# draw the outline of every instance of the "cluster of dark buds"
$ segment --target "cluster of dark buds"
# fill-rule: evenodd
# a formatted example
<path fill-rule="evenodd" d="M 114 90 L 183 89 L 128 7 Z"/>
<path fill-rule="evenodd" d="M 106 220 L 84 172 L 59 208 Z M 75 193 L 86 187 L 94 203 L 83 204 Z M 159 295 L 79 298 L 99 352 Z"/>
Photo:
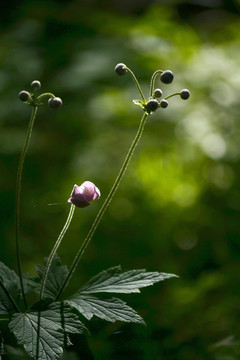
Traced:
<path fill-rule="evenodd" d="M 45 97 L 49 97 L 48 104 L 50 108 L 56 109 L 61 107 L 62 106 L 62 102 L 61 98 L 55 96 L 54 94 L 50 93 L 45 93 L 38 96 L 37 97 L 36 93 L 41 87 L 41 82 L 37 80 L 33 80 L 31 84 L 32 90 L 33 88 L 32 92 L 29 92 L 24 90 L 20 91 L 19 95 L 18 95 L 20 100 L 31 106 L 35 106 L 36 107 L 42 105 L 41 100 Z"/>
<path fill-rule="evenodd" d="M 190 90 L 184 89 L 179 92 L 174 93 L 165 97 L 160 100 L 164 92 L 159 88 L 155 88 L 156 79 L 160 74 L 160 81 L 164 84 L 169 84 L 173 82 L 174 76 L 173 72 L 170 70 L 158 70 L 153 73 L 150 84 L 150 91 L 149 96 L 147 101 L 144 96 L 140 86 L 133 72 L 123 63 L 116 64 L 115 70 L 118 75 L 124 75 L 128 72 L 130 73 L 137 86 L 137 87 L 142 98 L 142 100 L 133 100 L 134 103 L 142 108 L 147 115 L 151 114 L 159 108 L 166 108 L 168 105 L 168 99 L 174 96 L 179 95 L 183 100 L 187 100 L 190 96 Z"/>

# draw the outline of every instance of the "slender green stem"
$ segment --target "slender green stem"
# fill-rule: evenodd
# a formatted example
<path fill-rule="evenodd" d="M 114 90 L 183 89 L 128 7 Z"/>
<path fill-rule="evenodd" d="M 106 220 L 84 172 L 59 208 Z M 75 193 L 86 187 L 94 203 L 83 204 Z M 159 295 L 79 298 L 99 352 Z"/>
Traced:
<path fill-rule="evenodd" d="M 72 204 L 69 212 L 68 217 L 64 226 L 60 233 L 58 238 L 54 245 L 54 246 L 51 252 L 46 265 L 42 280 L 40 294 L 40 300 L 42 300 L 43 295 L 49 270 L 53 259 L 59 246 L 70 224 L 74 213 L 75 207 L 76 206 Z"/>
<path fill-rule="evenodd" d="M 132 69 L 129 69 L 126 65 L 125 69 L 129 72 L 133 79 L 137 87 L 142 98 L 144 102 L 146 102 L 145 98 L 139 83 L 135 75 L 131 70 Z"/>
<path fill-rule="evenodd" d="M 20 213 L 20 209 L 21 187 L 21 182 L 22 178 L 23 166 L 25 158 L 31 138 L 32 130 L 37 111 L 37 106 L 33 106 L 27 133 L 24 146 L 20 157 L 17 174 L 16 196 L 15 215 L 15 221 L 16 243 L 16 250 L 17 260 L 18 272 L 20 280 L 20 284 L 24 303 L 25 308 L 27 308 L 27 304 L 24 290 L 22 274 L 21 267 L 20 259 L 19 242 L 19 231 Z"/>
<path fill-rule="evenodd" d="M 50 93 L 44 93 L 37 97 L 37 100 L 40 100 L 45 97 L 49 97 L 54 98 L 55 97 L 54 94 Z"/>
<path fill-rule="evenodd" d="M 180 95 L 180 92 L 175 92 L 177 93 L 174 93 L 165 97 L 164 99 L 166 100 L 174 96 Z"/>
<path fill-rule="evenodd" d="M 116 179 L 105 201 L 99 211 L 86 237 L 72 264 L 68 275 L 61 287 L 56 297 L 55 301 L 57 301 L 66 286 L 77 266 L 79 261 L 90 242 L 94 233 L 98 226 L 102 217 L 111 201 L 122 179 L 130 161 L 136 147 L 140 139 L 143 132 L 146 121 L 148 114 L 144 113 L 142 118 L 136 135 L 130 147 L 126 157 Z"/>
<path fill-rule="evenodd" d="M 150 86 L 150 91 L 149 96 L 150 98 L 153 94 L 153 91 L 155 86 L 155 82 L 156 78 L 158 75 L 159 74 L 163 73 L 163 70 L 156 70 L 153 74 L 151 79 Z"/>
<path fill-rule="evenodd" d="M 16 312 L 21 312 L 14 300 L 8 290 L 5 286 L 1 278 L 0 279 L 0 285 L 1 287 L 8 299 L 11 303 Z"/>

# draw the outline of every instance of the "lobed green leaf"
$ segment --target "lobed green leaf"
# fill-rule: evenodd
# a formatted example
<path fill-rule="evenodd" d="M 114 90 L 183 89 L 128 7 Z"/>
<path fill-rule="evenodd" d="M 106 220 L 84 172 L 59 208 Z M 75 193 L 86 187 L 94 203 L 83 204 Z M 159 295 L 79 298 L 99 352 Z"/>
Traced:
<path fill-rule="evenodd" d="M 113 293 L 139 293 L 141 288 L 149 286 L 153 284 L 176 276 L 177 275 L 164 273 L 154 272 L 147 272 L 143 269 L 139 270 L 132 270 L 122 273 L 121 272 L 121 266 L 116 266 L 103 271 L 91 279 L 87 284 L 80 288 L 78 294 L 87 294 L 104 292 Z"/>
<path fill-rule="evenodd" d="M 51 264 L 45 286 L 44 295 L 45 298 L 55 298 L 57 294 L 68 274 L 68 270 L 66 265 L 62 265 L 61 261 L 58 255 L 56 254 L 53 259 Z M 45 260 L 45 266 L 41 265 L 36 265 L 36 269 L 39 276 L 36 280 L 35 278 L 36 285 L 36 289 L 39 293 L 40 289 L 41 280 L 42 280 L 46 265 L 48 259 L 46 257 Z"/>
<path fill-rule="evenodd" d="M 101 300 L 96 297 L 80 295 L 77 295 L 66 301 L 66 303 L 73 307 L 87 319 L 90 320 L 94 315 L 102 319 L 107 321 L 114 322 L 118 320 L 125 322 L 131 322 L 145 324 L 141 316 L 138 315 L 135 310 L 130 307 L 123 301 L 119 299 L 115 298 Z"/>
<path fill-rule="evenodd" d="M 67 344 L 70 344 L 67 334 L 72 333 L 84 333 L 85 328 L 78 318 L 77 315 L 71 312 L 71 308 L 61 303 L 53 303 L 49 309 L 41 312 L 24 313 L 18 313 L 14 314 L 9 325 L 10 330 L 15 334 L 19 344 L 23 345 L 27 353 L 35 359 L 36 359 L 38 351 L 38 358 L 44 360 L 55 360 L 61 358 L 63 351 L 63 347 L 67 337 Z"/>
<path fill-rule="evenodd" d="M 7 267 L 4 263 L 0 262 L 0 277 L 6 288 L 16 302 L 19 300 L 20 294 L 20 289 L 19 278 L 15 272 Z M 14 310 L 12 303 L 9 300 L 2 288 L 0 286 L 0 314 L 6 314 Z"/>

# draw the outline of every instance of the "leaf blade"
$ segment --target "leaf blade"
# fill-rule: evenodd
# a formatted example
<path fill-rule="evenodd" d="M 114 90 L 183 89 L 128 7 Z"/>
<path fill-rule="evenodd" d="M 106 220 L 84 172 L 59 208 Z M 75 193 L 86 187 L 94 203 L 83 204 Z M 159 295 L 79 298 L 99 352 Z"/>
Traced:
<path fill-rule="evenodd" d="M 20 290 L 20 284 L 18 275 L 12 270 L 7 267 L 4 263 L 0 262 L 0 278 L 1 278 L 4 285 L 7 290 L 11 295 L 14 301 L 18 302 L 21 291 Z M 0 314 L 9 314 L 11 311 L 15 310 L 12 303 L 7 296 L 1 287 L 0 288 Z"/>
<path fill-rule="evenodd" d="M 43 360 L 55 360 L 61 357 L 63 351 L 62 346 L 64 342 L 64 336 L 61 330 L 61 326 L 56 322 L 52 321 L 48 319 L 49 314 L 49 310 L 46 311 L 41 313 L 41 317 L 39 329 L 39 343 L 38 340 L 38 313 L 18 313 L 14 314 L 11 321 L 9 325 L 10 331 L 12 331 L 16 337 L 19 344 L 23 345 L 27 353 L 34 358 L 36 357 L 38 343 L 39 345 L 39 357 Z"/>
<path fill-rule="evenodd" d="M 137 312 L 126 304 L 125 302 L 119 299 L 115 298 L 101 300 L 96 297 L 79 295 L 71 298 L 65 302 L 75 308 L 79 312 L 87 319 L 90 320 L 94 315 L 104 320 L 112 322 L 118 321 L 129 322 L 133 322 L 137 323 L 146 324 L 145 323 L 141 316 L 137 314 Z"/>
<path fill-rule="evenodd" d="M 50 266 L 49 270 L 45 285 L 45 289 L 44 291 L 43 298 L 49 298 L 54 299 L 56 296 L 68 274 L 68 270 L 66 265 L 62 265 L 60 257 L 56 254 L 55 255 Z M 45 260 L 45 266 L 41 265 L 40 264 L 36 265 L 36 269 L 39 276 L 39 278 L 35 280 L 36 285 L 36 289 L 35 289 L 38 293 L 40 290 L 40 284 L 42 280 L 46 265 L 47 261 L 47 257 Z"/>
<path fill-rule="evenodd" d="M 122 267 L 118 266 L 107 269 L 101 272 L 95 276 L 86 284 L 79 289 L 79 294 L 88 294 L 104 292 L 110 293 L 139 293 L 141 288 L 153 285 L 153 284 L 176 276 L 177 275 L 164 273 L 154 272 L 148 272 L 144 269 L 136 270 L 132 270 L 122 273 L 120 272 Z"/>

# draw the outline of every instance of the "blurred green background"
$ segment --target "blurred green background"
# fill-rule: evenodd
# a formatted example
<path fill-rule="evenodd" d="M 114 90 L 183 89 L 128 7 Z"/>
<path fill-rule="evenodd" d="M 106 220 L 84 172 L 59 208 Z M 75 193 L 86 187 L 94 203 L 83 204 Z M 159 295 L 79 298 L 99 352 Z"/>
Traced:
<path fill-rule="evenodd" d="M 92 276 L 105 268 L 121 264 L 124 271 L 135 268 L 179 274 L 179 279 L 173 279 L 143 290 L 140 295 L 125 296 L 124 299 L 144 317 L 148 327 L 118 323 L 112 324 L 94 320 L 89 325 L 91 335 L 88 340 L 93 357 L 84 355 L 82 359 L 193 360 L 209 359 L 224 360 L 240 359 L 240 190 L 239 186 L 240 168 L 240 1 L 215 0 L 173 1 L 133 0 L 45 1 L 28 0 L 7 2 L 1 12 L 0 33 L 0 174 L 1 228 L 0 259 L 16 271 L 14 222 L 15 188 L 17 166 L 31 110 L 17 98 L 21 89 L 30 90 L 31 80 L 41 80 L 43 92 L 50 91 L 63 99 L 64 106 L 56 111 L 44 106 L 39 109 L 30 148 L 24 167 L 21 213 L 21 253 L 24 271 L 34 275 L 34 263 L 43 263 L 43 257 L 48 255 L 64 223 L 69 210 L 68 198 L 75 183 L 79 185 L 86 180 L 93 181 L 101 190 L 102 198 L 86 209 L 77 209 L 71 226 L 58 252 L 65 264 L 70 264 L 114 180 L 136 131 L 142 111 L 131 101 L 140 97 L 130 76 L 118 77 L 113 70 L 119 61 L 126 64 L 135 72 L 147 96 L 151 74 L 158 69 L 171 69 L 175 75 L 174 83 L 161 86 L 165 95 L 188 87 L 192 97 L 186 102 L 177 97 L 170 99 L 168 109 L 160 109 L 148 119 L 144 134 L 121 185 L 102 221 L 71 282 L 68 292 L 74 291 Z"/>

